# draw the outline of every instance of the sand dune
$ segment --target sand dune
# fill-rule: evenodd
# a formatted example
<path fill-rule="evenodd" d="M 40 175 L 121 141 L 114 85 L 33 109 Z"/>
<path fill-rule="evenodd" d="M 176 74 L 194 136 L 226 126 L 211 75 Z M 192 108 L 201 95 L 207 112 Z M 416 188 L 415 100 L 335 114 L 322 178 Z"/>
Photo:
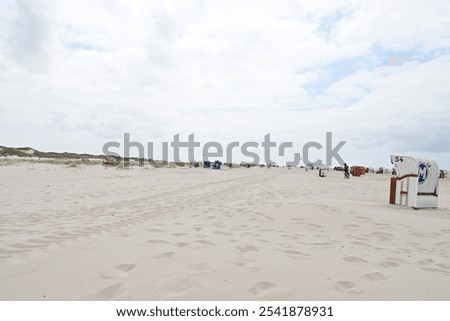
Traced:
<path fill-rule="evenodd" d="M 58 165 L 22 163 L 0 167 L 0 299 L 5 300 L 420 300 L 450 300 L 450 179 L 440 180 L 440 209 L 415 211 L 409 208 L 388 205 L 389 175 L 372 175 L 344 180 L 341 172 L 329 172 L 327 178 L 319 178 L 316 172 L 306 172 L 300 169 L 288 170 L 284 168 L 261 169 L 257 168 L 214 171 L 201 169 L 150 169 L 134 168 L 127 170 L 105 169 L 99 166 L 80 166 L 73 168 Z"/>

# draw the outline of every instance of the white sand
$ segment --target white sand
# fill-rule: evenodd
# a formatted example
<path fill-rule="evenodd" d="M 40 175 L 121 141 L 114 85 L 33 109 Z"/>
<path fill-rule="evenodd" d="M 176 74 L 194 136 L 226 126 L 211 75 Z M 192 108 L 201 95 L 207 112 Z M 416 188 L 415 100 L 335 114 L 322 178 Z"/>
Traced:
<path fill-rule="evenodd" d="M 450 179 L 440 180 L 440 208 L 436 210 L 420 210 L 388 205 L 389 175 L 372 175 L 344 180 L 341 172 L 329 172 L 327 178 L 318 178 L 317 173 L 296 169 L 237 169 L 220 171 L 197 169 L 134 169 L 127 170 L 105 169 L 100 166 L 81 166 L 74 168 L 58 165 L 21 163 L 0 167 L 0 299 L 5 300 L 417 300 L 450 300 Z"/>

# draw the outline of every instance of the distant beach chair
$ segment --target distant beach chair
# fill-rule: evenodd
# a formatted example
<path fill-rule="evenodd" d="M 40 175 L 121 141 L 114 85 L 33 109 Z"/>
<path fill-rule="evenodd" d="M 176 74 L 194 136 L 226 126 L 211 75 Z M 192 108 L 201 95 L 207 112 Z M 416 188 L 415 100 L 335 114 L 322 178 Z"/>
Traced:
<path fill-rule="evenodd" d="M 103 160 L 102 165 L 106 167 L 109 166 L 116 166 L 118 163 L 116 159 L 116 158 L 111 157 L 107 157 L 107 158 Z"/>
<path fill-rule="evenodd" d="M 376 172 L 376 174 L 384 174 L 384 168 L 383 167 L 379 167 L 379 168 Z"/>
<path fill-rule="evenodd" d="M 217 160 L 214 162 L 213 169 L 221 169 L 222 165 L 222 162 Z"/>

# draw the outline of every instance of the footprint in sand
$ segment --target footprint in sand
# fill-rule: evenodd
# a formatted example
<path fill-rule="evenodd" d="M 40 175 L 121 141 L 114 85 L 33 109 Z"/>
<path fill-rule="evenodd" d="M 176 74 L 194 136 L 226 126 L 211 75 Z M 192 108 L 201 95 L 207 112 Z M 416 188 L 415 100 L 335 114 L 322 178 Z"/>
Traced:
<path fill-rule="evenodd" d="M 28 250 L 41 248 L 49 246 L 48 244 L 43 244 L 45 243 L 39 244 L 27 244 L 29 243 L 24 244 L 18 243 L 13 243 L 15 244 L 11 244 L 8 246 L 17 249 L 21 249 Z"/>
<path fill-rule="evenodd" d="M 305 221 L 305 219 L 303 218 L 292 218 L 289 220 L 300 222 Z"/>
<path fill-rule="evenodd" d="M 213 231 L 213 233 L 222 235 L 227 236 L 232 234 L 232 233 L 224 231 Z"/>
<path fill-rule="evenodd" d="M 317 204 L 319 205 L 314 205 L 317 207 L 322 210 L 326 210 L 330 207 L 327 205 L 323 205 Z"/>
<path fill-rule="evenodd" d="M 450 272 L 450 265 L 446 264 L 439 263 L 435 265 L 437 265 L 437 266 L 446 270 L 449 270 Z"/>
<path fill-rule="evenodd" d="M 384 223 L 374 223 L 372 224 L 378 227 L 385 228 L 393 227 L 390 225 L 392 224 Z"/>
<path fill-rule="evenodd" d="M 440 241 L 442 242 L 437 242 L 435 245 L 439 247 L 449 248 L 450 246 L 450 242 L 446 241 Z"/>
<path fill-rule="evenodd" d="M 160 253 L 160 254 L 153 256 L 155 259 L 165 259 L 173 257 L 176 253 L 174 251 L 170 251 L 168 252 Z"/>
<path fill-rule="evenodd" d="M 151 240 L 147 240 L 146 242 L 152 244 L 169 244 L 169 242 L 164 240 L 152 239 Z"/>
<path fill-rule="evenodd" d="M 50 240 L 36 239 L 29 239 L 28 242 L 35 244 L 50 244 L 54 242 Z"/>
<path fill-rule="evenodd" d="M 342 225 L 346 228 L 358 228 L 361 226 L 357 224 L 344 224 L 346 225 Z"/>
<path fill-rule="evenodd" d="M 424 260 L 420 260 L 416 262 L 416 264 L 421 265 L 425 265 L 434 264 L 434 260 L 430 259 L 422 259 Z"/>
<path fill-rule="evenodd" d="M 347 262 L 354 263 L 368 263 L 368 261 L 364 259 L 357 257 L 343 257 L 343 260 Z"/>
<path fill-rule="evenodd" d="M 309 230 L 314 231 L 322 230 L 324 227 L 320 225 L 316 224 L 307 224 L 307 227 L 305 227 Z"/>
<path fill-rule="evenodd" d="M 312 256 L 311 255 L 294 250 L 287 250 L 283 252 L 286 253 L 288 257 L 295 258 L 293 259 L 297 259 L 304 258 Z"/>
<path fill-rule="evenodd" d="M 336 290 L 341 292 L 345 292 L 356 287 L 356 284 L 352 282 L 348 281 L 337 281 L 335 287 Z"/>
<path fill-rule="evenodd" d="M 234 261 L 233 264 L 239 267 L 244 267 L 248 265 L 249 264 L 243 261 Z"/>
<path fill-rule="evenodd" d="M 368 221 L 372 221 L 372 219 L 368 217 L 360 216 L 355 216 L 355 219 Z"/>
<path fill-rule="evenodd" d="M 216 244 L 210 241 L 206 240 L 197 240 L 194 242 L 202 244 L 207 245 L 213 246 L 216 245 Z"/>
<path fill-rule="evenodd" d="M 276 288 L 276 284 L 268 281 L 262 281 L 257 283 L 249 290 L 251 294 L 257 296 L 266 294 Z"/>
<path fill-rule="evenodd" d="M 399 266 L 403 264 L 407 264 L 407 262 L 399 258 L 393 257 L 388 257 L 383 261 L 378 264 L 382 266 L 388 268 L 395 267 Z"/>
<path fill-rule="evenodd" d="M 324 226 L 317 224 L 313 224 L 312 223 L 308 224 L 308 225 L 314 228 L 319 228 L 320 229 L 324 228 Z"/>
<path fill-rule="evenodd" d="M 400 265 L 400 263 L 394 261 L 390 261 L 386 260 L 388 261 L 383 261 L 379 263 L 380 266 L 388 268 L 395 267 L 401 266 Z"/>
<path fill-rule="evenodd" d="M 181 248 L 183 248 L 189 245 L 189 243 L 185 242 L 178 242 L 180 243 L 176 243 L 175 245 Z"/>
<path fill-rule="evenodd" d="M 242 245 L 240 246 L 236 246 L 235 248 L 239 251 L 243 253 L 251 252 L 252 251 L 256 251 L 260 250 L 256 247 L 251 245 Z"/>
<path fill-rule="evenodd" d="M 137 265 L 137 263 L 132 264 L 128 264 L 124 263 L 126 264 L 119 264 L 112 266 L 104 268 L 100 273 L 101 277 L 104 279 L 111 279 L 124 277 L 128 275 L 130 271 L 134 269 Z"/>
<path fill-rule="evenodd" d="M 135 268 L 137 264 L 136 263 L 134 264 L 119 264 L 114 266 L 115 269 L 122 272 L 128 272 Z"/>
<path fill-rule="evenodd" d="M 374 238 L 379 241 L 390 241 L 394 235 L 388 233 L 378 232 L 374 232 L 368 235 Z"/>
<path fill-rule="evenodd" d="M 123 295 L 125 294 L 125 288 L 123 284 L 124 283 L 118 283 L 107 287 L 99 292 L 97 294 L 95 298 L 97 300 L 114 300 L 119 298 Z"/>
<path fill-rule="evenodd" d="M 446 275 L 450 275 L 450 265 L 435 262 L 433 259 L 424 259 L 416 262 L 417 265 L 422 265 L 421 269 L 426 271 L 437 272 L 441 272 L 441 273 Z"/>
<path fill-rule="evenodd" d="M 293 240 L 297 240 L 298 238 L 299 237 L 294 235 L 288 234 L 285 234 L 281 235 L 281 237 L 286 238 Z M 257 234 L 254 234 L 255 237 L 259 237 L 261 235 Z"/>
<path fill-rule="evenodd" d="M 373 273 L 368 273 L 364 274 L 364 278 L 368 279 L 371 282 L 382 282 L 390 279 L 390 276 L 384 274 L 379 272 L 371 272 Z"/>
<path fill-rule="evenodd" d="M 410 234 L 420 237 L 436 237 L 441 235 L 440 233 L 430 232 L 413 232 Z"/>

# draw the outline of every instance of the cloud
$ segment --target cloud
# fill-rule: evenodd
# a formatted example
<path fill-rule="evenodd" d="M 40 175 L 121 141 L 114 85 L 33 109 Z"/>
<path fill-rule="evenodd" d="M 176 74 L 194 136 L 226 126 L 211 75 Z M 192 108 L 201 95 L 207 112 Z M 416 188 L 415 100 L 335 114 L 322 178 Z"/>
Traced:
<path fill-rule="evenodd" d="M 4 28 L 1 36 L 2 42 L 7 42 L 5 53 L 8 58 L 19 64 L 26 65 L 29 69 L 38 68 L 47 57 L 48 43 L 48 33 L 49 33 L 47 21 L 46 12 L 39 7 L 36 3 L 19 0 L 12 4 L 6 2 L 4 5 L 6 10 L 3 18 L 7 21 L 2 24 Z"/>

